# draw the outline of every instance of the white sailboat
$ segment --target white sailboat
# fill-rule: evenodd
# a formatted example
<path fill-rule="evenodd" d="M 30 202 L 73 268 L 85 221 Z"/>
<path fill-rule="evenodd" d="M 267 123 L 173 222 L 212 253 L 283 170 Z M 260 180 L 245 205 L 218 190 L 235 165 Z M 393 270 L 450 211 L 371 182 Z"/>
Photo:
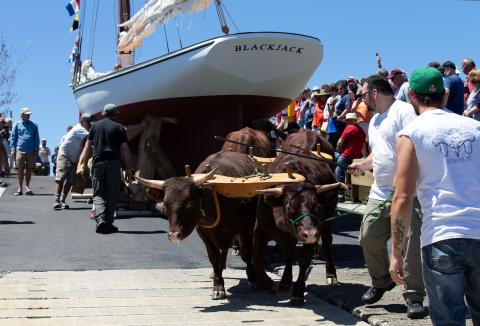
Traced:
<path fill-rule="evenodd" d="M 85 63 L 82 69 L 80 57 L 76 61 L 72 85 L 80 113 L 87 112 L 99 117 L 104 104 L 114 103 L 120 108 L 119 121 L 127 125 L 137 123 L 147 115 L 176 118 L 179 122 L 162 130 L 162 143 L 174 165 L 180 167 L 187 163 L 197 163 L 220 146 L 213 141 L 213 135 L 224 135 L 233 130 L 239 129 L 254 120 L 268 117 L 284 109 L 305 86 L 322 60 L 323 50 L 321 42 L 316 38 L 298 34 L 271 32 L 260 32 L 227 34 L 195 44 L 141 63 L 132 64 L 132 51 L 140 45 L 143 38 L 153 32 L 157 23 L 165 23 L 171 18 L 183 12 L 194 12 L 205 9 L 211 0 L 151 0 L 135 15 L 130 19 L 130 8 L 128 0 L 120 0 L 120 32 L 117 52 L 122 68 L 113 72 L 90 79 L 85 77 Z M 223 33 L 229 33 L 226 24 L 222 23 Z M 220 0 L 214 0 L 217 9 L 221 8 Z M 177 152 L 181 146 L 189 150 Z"/>

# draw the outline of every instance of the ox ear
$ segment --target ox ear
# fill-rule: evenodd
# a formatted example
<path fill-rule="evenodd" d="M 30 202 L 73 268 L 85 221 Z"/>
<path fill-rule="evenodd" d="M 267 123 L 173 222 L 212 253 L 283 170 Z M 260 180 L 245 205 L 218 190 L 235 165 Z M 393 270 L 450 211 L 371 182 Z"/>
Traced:
<path fill-rule="evenodd" d="M 152 188 L 163 190 L 164 190 L 164 181 L 162 180 L 156 180 L 144 179 L 140 177 L 136 176 L 135 179 L 139 181 L 139 182 L 147 187 Z"/>
<path fill-rule="evenodd" d="M 317 185 L 315 186 L 317 194 L 332 190 L 339 188 L 344 190 L 348 190 L 348 188 L 344 183 L 338 182 L 337 183 L 322 185 Z"/>
<path fill-rule="evenodd" d="M 203 184 L 209 180 L 213 178 L 216 168 L 213 168 L 208 174 L 200 176 L 193 176 L 193 181 L 195 185 L 195 186 L 199 186 Z"/>

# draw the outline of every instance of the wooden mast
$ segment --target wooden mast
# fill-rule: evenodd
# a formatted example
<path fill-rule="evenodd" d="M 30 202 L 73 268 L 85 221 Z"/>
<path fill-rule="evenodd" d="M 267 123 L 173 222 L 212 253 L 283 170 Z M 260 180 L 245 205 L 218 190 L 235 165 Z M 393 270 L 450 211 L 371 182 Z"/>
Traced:
<path fill-rule="evenodd" d="M 119 24 L 122 24 L 129 20 L 131 16 L 131 11 L 130 0 L 119 0 Z M 133 64 L 133 51 L 128 52 L 120 51 L 118 53 L 118 61 L 120 65 L 120 68 L 129 66 Z M 119 27 L 119 33 L 127 31 L 127 28 L 123 27 Z"/>

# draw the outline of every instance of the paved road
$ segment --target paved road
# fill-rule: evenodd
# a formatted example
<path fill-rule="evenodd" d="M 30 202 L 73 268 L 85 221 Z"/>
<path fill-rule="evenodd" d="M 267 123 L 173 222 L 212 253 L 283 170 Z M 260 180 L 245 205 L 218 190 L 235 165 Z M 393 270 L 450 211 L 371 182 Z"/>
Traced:
<path fill-rule="evenodd" d="M 170 244 L 166 238 L 167 222 L 159 218 L 126 218 L 115 221 L 120 233 L 108 235 L 99 235 L 94 232 L 95 223 L 87 217 L 90 205 L 80 202 L 71 203 L 69 210 L 55 211 L 51 208 L 53 196 L 53 180 L 48 177 L 35 177 L 32 181 L 33 196 L 12 196 L 15 190 L 15 178 L 5 180 L 10 184 L 0 199 L 0 325 L 191 325 L 195 324 L 232 325 L 256 324 L 275 325 L 365 325 L 343 310 L 317 298 L 314 294 L 307 294 L 307 304 L 301 308 L 291 307 L 288 303 L 289 292 L 272 295 L 264 292 L 252 293 L 245 279 L 244 265 L 238 257 L 229 256 L 227 270 L 225 271 L 228 300 L 214 301 L 210 300 L 211 282 L 208 277 L 211 270 L 203 245 L 195 233 L 179 245 Z M 355 230 L 358 230 L 358 220 L 350 218 L 338 223 L 335 254 L 337 260 L 349 261 L 356 253 Z"/>
<path fill-rule="evenodd" d="M 52 210 L 54 181 L 51 177 L 34 177 L 32 181 L 32 189 L 36 196 L 12 196 L 16 189 L 14 178 L 5 179 L 10 185 L 0 199 L 0 271 L 62 271 L 160 268 L 202 268 L 210 266 L 203 244 L 195 233 L 180 244 L 173 244 L 168 241 L 166 233 L 168 229 L 167 221 L 154 217 L 120 218 L 115 223 L 120 229 L 119 234 L 101 235 L 94 233 L 95 223 L 87 217 L 90 206 L 83 202 L 70 202 L 70 210 L 56 211 Z M 357 240 L 359 225 L 358 217 L 349 216 L 335 221 L 334 258 L 337 264 L 345 263 L 359 265 L 363 263 Z M 244 267 L 243 263 L 238 257 L 228 256 L 228 267 Z"/>

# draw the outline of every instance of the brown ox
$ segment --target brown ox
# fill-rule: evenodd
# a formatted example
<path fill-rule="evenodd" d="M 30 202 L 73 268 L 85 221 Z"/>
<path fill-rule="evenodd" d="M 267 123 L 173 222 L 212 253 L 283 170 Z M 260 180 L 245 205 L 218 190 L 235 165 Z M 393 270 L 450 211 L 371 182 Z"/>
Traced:
<path fill-rule="evenodd" d="M 209 173 L 204 177 L 174 177 L 164 181 L 156 180 L 146 180 L 138 178 L 145 186 L 163 190 L 164 194 L 163 201 L 164 210 L 169 222 L 168 239 L 173 242 L 179 242 L 187 237 L 196 228 L 197 232 L 204 243 L 214 272 L 213 283 L 213 299 L 225 299 L 226 295 L 222 273 L 226 266 L 227 253 L 235 237 L 239 239 L 241 259 L 247 264 L 247 276 L 250 283 L 254 284 L 256 280 L 252 264 L 252 237 L 255 220 L 256 201 L 233 199 L 218 195 L 205 183 L 215 173 L 221 175 L 239 177 L 254 174 L 255 170 L 254 164 L 248 155 L 234 152 L 220 152 L 211 155 L 199 165 L 195 173 Z"/>
<path fill-rule="evenodd" d="M 229 151 L 242 153 L 249 154 L 249 147 L 251 145 L 275 149 L 274 145 L 270 141 L 266 132 L 256 130 L 246 127 L 237 131 L 230 132 L 226 137 L 226 139 L 248 145 L 248 146 L 236 144 L 235 143 L 225 142 L 220 151 Z M 275 152 L 264 149 L 254 148 L 254 152 L 253 155 L 260 157 L 271 157 L 275 156 Z"/>
<path fill-rule="evenodd" d="M 290 134 L 286 139 L 283 144 L 282 149 L 288 152 L 294 152 L 303 153 L 298 151 L 299 146 L 307 151 L 316 151 L 317 147 L 317 144 L 320 144 L 320 151 L 326 153 L 334 157 L 335 150 L 328 140 L 314 132 L 310 130 L 300 129 L 298 132 Z M 296 148 L 298 150 L 293 150 Z"/>
<path fill-rule="evenodd" d="M 256 223 L 254 231 L 254 253 L 253 262 L 254 268 L 261 285 L 269 291 L 276 291 L 275 285 L 265 272 L 264 259 L 268 241 L 275 240 L 277 244 L 286 254 L 287 258 L 284 272 L 279 287 L 284 290 L 292 284 L 292 267 L 295 248 L 298 240 L 304 242 L 299 263 L 299 274 L 291 295 L 290 302 L 294 305 L 303 305 L 306 276 L 314 252 L 318 247 L 320 237 L 326 254 L 326 274 L 328 283 L 336 283 L 336 272 L 331 255 L 332 236 L 331 231 L 331 222 L 323 222 L 334 215 L 337 202 L 337 195 L 336 188 L 346 186 L 337 182 L 328 164 L 323 162 L 282 153 L 269 167 L 269 173 L 286 172 L 285 163 L 290 162 L 292 171 L 303 175 L 306 179 L 305 184 L 289 184 L 270 189 L 258 191 L 264 194 L 264 199 L 260 198 L 258 202 Z M 307 155 L 314 155 L 290 146 L 287 150 Z M 300 142 L 299 147 L 306 148 L 308 144 Z M 294 134 L 288 137 L 286 143 L 290 141 Z"/>

